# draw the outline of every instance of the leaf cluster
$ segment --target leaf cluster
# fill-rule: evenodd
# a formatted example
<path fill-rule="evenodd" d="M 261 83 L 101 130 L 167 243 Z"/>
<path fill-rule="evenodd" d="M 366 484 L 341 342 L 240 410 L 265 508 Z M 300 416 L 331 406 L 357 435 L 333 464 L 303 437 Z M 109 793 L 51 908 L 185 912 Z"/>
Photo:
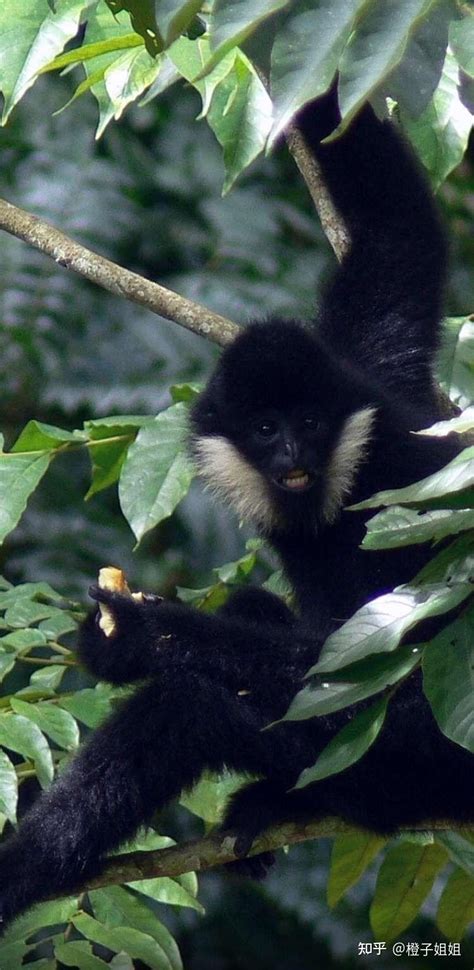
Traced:
<path fill-rule="evenodd" d="M 472 53 L 473 20 L 465 6 L 452 0 L 388 0 L 382 5 L 375 0 L 239 0 L 214 0 L 211 4 L 190 0 L 180 3 L 127 0 L 59 0 L 47 10 L 41 0 L 25 0 L 28 29 L 15 16 L 15 4 L 6 1 L 0 14 L 0 31 L 11 40 L 3 55 L 4 68 L 0 83 L 5 99 L 3 122 L 43 71 L 67 70 L 80 65 L 85 75 L 77 87 L 72 100 L 91 90 L 99 107 L 98 135 L 133 102 L 148 104 L 176 82 L 184 80 L 194 86 L 202 98 L 202 114 L 222 147 L 226 169 L 224 192 L 230 188 L 240 173 L 266 148 L 273 145 L 305 102 L 325 92 L 337 72 L 343 129 L 366 99 L 389 99 L 398 106 L 406 130 L 438 186 L 462 157 L 472 124 L 471 113 L 463 103 L 459 82 L 459 70 L 472 79 L 474 72 Z"/>

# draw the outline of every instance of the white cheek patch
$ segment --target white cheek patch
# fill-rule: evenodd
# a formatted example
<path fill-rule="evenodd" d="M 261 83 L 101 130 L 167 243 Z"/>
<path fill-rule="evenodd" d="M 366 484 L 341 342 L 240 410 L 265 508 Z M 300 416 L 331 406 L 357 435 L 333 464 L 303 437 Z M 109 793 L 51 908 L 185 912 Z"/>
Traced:
<path fill-rule="evenodd" d="M 325 478 L 325 487 L 322 503 L 321 515 L 326 522 L 331 523 L 335 521 L 344 502 L 348 497 L 352 489 L 360 466 L 367 456 L 368 448 L 371 438 L 376 409 L 369 406 L 356 411 L 345 421 L 329 461 Z"/>
<path fill-rule="evenodd" d="M 194 439 L 193 446 L 194 458 L 198 472 L 206 482 L 208 488 L 230 503 L 241 519 L 254 522 L 261 530 L 268 531 L 277 524 L 278 516 L 265 480 L 226 438 L 221 436 L 204 436 Z"/>

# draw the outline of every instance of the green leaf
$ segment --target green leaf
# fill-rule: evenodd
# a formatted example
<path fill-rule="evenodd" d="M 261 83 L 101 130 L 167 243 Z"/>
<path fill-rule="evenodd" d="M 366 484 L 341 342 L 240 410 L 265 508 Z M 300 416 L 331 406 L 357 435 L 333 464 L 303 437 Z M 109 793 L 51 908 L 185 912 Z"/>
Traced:
<path fill-rule="evenodd" d="M 391 652 L 397 647 L 403 635 L 424 619 L 442 614 L 454 608 L 470 595 L 472 588 L 468 583 L 459 583 L 452 587 L 441 584 L 421 587 L 400 586 L 395 592 L 378 597 L 357 611 L 352 618 L 326 640 L 318 663 L 310 670 L 309 674 L 337 670 L 372 654 Z"/>
<path fill-rule="evenodd" d="M 225 808 L 231 795 L 235 793 L 250 778 L 234 772 L 226 771 L 220 774 L 205 772 L 198 783 L 190 790 L 181 794 L 180 803 L 192 813 L 205 821 L 208 826 L 217 824 L 222 820 Z"/>
<path fill-rule="evenodd" d="M 172 385 L 169 390 L 173 403 L 177 403 L 181 402 L 188 403 L 192 403 L 202 390 L 203 385 L 195 382 L 193 383 L 185 383 Z"/>
<path fill-rule="evenodd" d="M 437 842 L 445 848 L 449 855 L 450 859 L 472 877 L 474 877 L 474 846 L 471 840 L 464 837 L 457 832 L 449 831 L 447 832 L 438 832 L 436 835 Z"/>
<path fill-rule="evenodd" d="M 54 691 L 59 686 L 64 675 L 67 669 L 66 666 L 58 664 L 52 664 L 34 671 L 30 678 L 30 684 L 34 687 L 40 689 Z"/>
<path fill-rule="evenodd" d="M 223 194 L 229 191 L 237 178 L 264 149 L 272 122 L 272 103 L 262 82 L 250 61 L 242 53 L 237 52 L 232 70 L 217 87 L 208 114 L 208 122 L 222 147 L 226 174 L 223 187 Z"/>
<path fill-rule="evenodd" d="M 469 534 L 461 536 L 451 543 L 426 564 L 415 577 L 414 585 L 423 584 L 446 583 L 451 584 L 468 582 L 472 581 L 473 575 L 472 536 Z"/>
<path fill-rule="evenodd" d="M 10 453 L 41 452 L 58 449 L 65 444 L 75 443 L 85 440 L 85 436 L 80 432 L 70 432 L 51 425 L 42 423 L 35 420 L 31 420 L 27 424 L 12 447 Z"/>
<path fill-rule="evenodd" d="M 435 718 L 444 735 L 474 753 L 474 609 L 471 608 L 433 638 L 426 648 L 423 659 L 423 686 Z"/>
<path fill-rule="evenodd" d="M 61 697 L 58 701 L 61 707 L 65 709 L 82 723 L 86 724 L 89 728 L 96 728 L 111 712 L 111 705 L 110 696 L 96 688 L 87 688 L 76 692 L 68 697 Z"/>
<path fill-rule="evenodd" d="M 1 89 L 4 95 L 3 124 L 7 121 L 13 108 L 33 84 L 39 71 L 76 35 L 80 24 L 96 4 L 96 0 L 65 0 L 53 5 L 33 0 L 22 0 L 20 7 L 13 3 L 3 2 L 0 6 L 0 37 Z"/>
<path fill-rule="evenodd" d="M 425 846 L 403 841 L 389 849 L 379 871 L 375 893 L 370 912 L 371 925 L 376 939 L 383 939 L 391 942 L 397 939 L 412 922 L 417 915 L 421 906 L 431 889 L 435 878 L 447 863 L 448 857 L 444 848 L 436 844 Z"/>
<path fill-rule="evenodd" d="M 319 756 L 315 764 L 302 772 L 295 786 L 298 789 L 344 770 L 359 760 L 375 741 L 384 723 L 388 702 L 388 697 L 382 697 L 372 705 L 359 713 L 332 739 Z"/>
<path fill-rule="evenodd" d="M 93 954 L 91 945 L 83 941 L 76 941 L 58 944 L 54 948 L 54 954 L 57 960 L 66 966 L 76 968 L 76 970 L 104 970 L 106 963 L 101 959 Z"/>
<path fill-rule="evenodd" d="M 449 34 L 450 45 L 459 64 L 463 71 L 471 77 L 474 77 L 474 18 L 471 13 L 460 20 L 454 20 L 451 22 Z"/>
<path fill-rule="evenodd" d="M 329 714 L 361 701 L 406 677 L 421 660 L 420 646 L 408 645 L 391 654 L 377 654 L 350 667 L 346 667 L 338 674 L 329 674 L 329 680 L 317 685 L 309 685 L 297 693 L 282 720 L 296 721 Z"/>
<path fill-rule="evenodd" d="M 53 70 L 60 69 L 73 65 L 75 66 L 99 56 L 110 53 L 115 53 L 120 50 L 143 46 L 143 39 L 138 36 L 134 32 L 130 34 L 111 38 L 112 39 L 83 45 L 57 57 L 52 61 L 43 69 L 42 73 Z"/>
<path fill-rule="evenodd" d="M 364 0 L 308 0 L 294 4 L 276 36 L 272 52 L 271 87 L 275 113 L 270 139 L 271 144 L 279 136 L 302 105 L 325 92 L 333 79 L 340 57 L 349 37 L 356 14 L 364 5 Z"/>
<path fill-rule="evenodd" d="M 439 902 L 436 919 L 436 923 L 441 932 L 451 941 L 460 941 L 468 928 L 474 920 L 474 879 L 461 869 L 457 868 L 449 877 Z"/>
<path fill-rule="evenodd" d="M 116 953 L 123 950 L 133 958 L 141 960 L 152 970 L 169 970 L 169 963 L 160 946 L 150 935 L 130 927 L 121 926 L 107 927 L 85 913 L 81 913 L 71 920 L 74 925 L 87 939 L 106 947 Z"/>
<path fill-rule="evenodd" d="M 163 967 L 167 970 L 182 970 L 182 964 L 177 945 L 168 930 L 157 918 L 156 914 L 141 899 L 125 888 L 118 886 L 112 886 L 90 892 L 89 897 L 96 918 L 101 922 L 109 927 L 128 925 L 154 938 L 163 955 Z"/>
<path fill-rule="evenodd" d="M 154 56 L 162 51 L 163 43 L 157 26 L 156 13 L 157 0 L 106 0 L 108 5 L 115 15 L 119 15 L 123 11 L 129 13 L 134 31 L 142 38 L 150 55 Z M 161 6 L 162 0 L 158 0 Z"/>
<path fill-rule="evenodd" d="M 442 388 L 454 403 L 463 409 L 474 402 L 474 320 L 463 318 L 446 318 L 442 331 L 442 341 L 437 360 L 437 372 Z"/>
<path fill-rule="evenodd" d="M 342 55 L 339 66 L 339 101 L 342 118 L 347 122 L 387 75 L 402 59 L 412 30 L 433 4 L 433 0 L 384 0 L 383 4 L 375 2 L 367 4 L 365 16 L 361 16 Z"/>
<path fill-rule="evenodd" d="M 162 520 L 170 516 L 178 504 L 187 493 L 194 474 L 192 466 L 185 450 L 185 444 L 188 431 L 187 417 L 188 409 L 184 404 L 176 404 L 160 414 L 151 422 L 141 429 L 134 443 L 130 446 L 120 479 L 119 494 L 122 510 L 138 541 Z"/>
<path fill-rule="evenodd" d="M 19 629 L 0 638 L 0 649 L 9 648 L 19 652 L 26 652 L 35 647 L 44 646 L 47 641 L 44 633 L 37 629 Z"/>
<path fill-rule="evenodd" d="M 356 884 L 362 875 L 378 854 L 386 842 L 384 838 L 368 833 L 362 832 L 340 836 L 334 840 L 331 857 L 331 866 L 327 889 L 327 897 L 329 906 L 333 908 L 351 887 Z"/>
<path fill-rule="evenodd" d="M 106 70 L 121 58 L 122 53 L 116 50 L 96 57 L 84 63 L 88 83 L 78 89 L 77 93 L 90 89 L 97 101 L 99 108 L 99 121 L 96 135 L 96 139 L 100 137 L 109 123 L 114 117 L 116 109 L 107 90 L 104 78 Z M 94 11 L 88 18 L 85 39 L 87 44 L 111 41 L 115 42 L 122 38 L 129 37 L 131 30 L 130 15 L 125 11 L 118 12 L 114 15 L 105 3 L 100 3 Z"/>
<path fill-rule="evenodd" d="M 439 471 L 411 485 L 401 488 L 382 491 L 377 493 L 366 500 L 351 507 L 353 509 L 358 509 L 409 503 L 419 503 L 458 493 L 474 486 L 474 446 L 465 449 L 443 468 Z"/>
<path fill-rule="evenodd" d="M 385 86 L 392 100 L 397 102 L 400 108 L 416 118 L 425 110 L 439 83 L 447 50 L 449 22 L 453 14 L 452 0 L 439 0 L 431 8 L 428 16 L 415 28 L 410 37 L 403 57 L 400 63 L 390 75 Z"/>
<path fill-rule="evenodd" d="M 195 897 L 194 891 L 190 891 L 181 881 L 181 877 L 172 878 L 170 877 L 158 877 L 126 883 L 130 888 L 161 903 L 194 909 L 201 913 L 204 913 L 204 907 Z"/>
<path fill-rule="evenodd" d="M 11 707 L 15 712 L 24 716 L 36 724 L 39 728 L 62 748 L 69 751 L 76 749 L 80 739 L 79 730 L 76 722 L 69 712 L 49 703 L 41 703 L 33 705 L 17 698 L 11 698 Z"/>
<path fill-rule="evenodd" d="M 53 777 L 54 771 L 50 748 L 40 729 L 28 719 L 20 715 L 14 714 L 3 714 L 0 718 L 0 744 L 5 747 L 22 755 L 26 758 L 34 761 L 36 773 L 42 787 L 48 787 Z"/>
<path fill-rule="evenodd" d="M 0 592 L 0 610 L 13 606 L 20 598 L 31 599 L 41 598 L 48 600 L 60 600 L 61 596 L 46 582 L 37 582 L 33 583 L 23 583 Z"/>
<path fill-rule="evenodd" d="M 31 944 L 29 945 L 22 941 L 11 943 L 9 944 L 2 941 L 2 960 L 5 961 L 4 966 L 9 968 L 9 970 L 19 970 L 24 966 L 23 962 L 23 958 L 31 948 Z"/>
<path fill-rule="evenodd" d="M 392 506 L 379 513 L 367 523 L 367 532 L 362 543 L 363 548 L 374 549 L 394 548 L 432 541 L 439 541 L 454 534 L 474 528 L 474 509 L 448 510 L 417 510 L 396 506 Z"/>
<path fill-rule="evenodd" d="M 86 499 L 118 481 L 128 448 L 140 429 L 151 421 L 150 417 L 133 416 L 109 418 L 86 422 L 85 427 L 90 439 L 89 444 L 89 450 L 92 467 L 92 483 L 87 493 Z"/>
<path fill-rule="evenodd" d="M 159 75 L 162 63 L 162 58 L 153 58 L 143 46 L 125 52 L 106 68 L 103 76 L 105 88 L 113 109 L 113 116 L 115 120 L 119 120 L 128 105 L 139 98 L 156 79 Z"/>
<path fill-rule="evenodd" d="M 6 930 L 2 939 L 2 958 L 4 953 L 3 946 L 30 937 L 37 931 L 49 926 L 69 922 L 70 918 L 78 911 L 77 897 L 69 897 L 64 899 L 46 902 L 36 905 L 23 915 L 17 918 Z"/>
<path fill-rule="evenodd" d="M 77 621 L 66 611 L 61 610 L 47 617 L 40 622 L 37 632 L 41 634 L 49 640 L 56 640 L 64 635 L 77 629 Z"/>
<path fill-rule="evenodd" d="M 237 177 L 258 155 L 264 148 L 271 125 L 272 104 L 264 86 L 250 61 L 238 50 L 229 53 L 211 72 L 201 79 L 201 73 L 209 57 L 209 44 L 206 38 L 191 41 L 181 37 L 169 50 L 168 55 L 186 79 L 191 81 L 203 98 L 203 108 L 201 116 L 206 115 L 210 126 L 223 149 L 226 174 L 223 190 L 224 194 L 229 190 Z"/>
<path fill-rule="evenodd" d="M 177 9 L 176 0 L 160 0 L 155 5 L 155 11 L 156 21 L 162 37 L 166 46 L 170 44 L 185 31 L 195 16 L 200 11 L 202 4 L 202 0 L 185 0 L 185 2 L 180 2 Z"/>
<path fill-rule="evenodd" d="M 222 57 L 235 46 L 241 46 L 244 41 L 271 16 L 276 12 L 289 5 L 289 0 L 214 0 L 209 26 L 209 35 L 211 46 L 216 53 Z"/>
<path fill-rule="evenodd" d="M 205 117 L 208 113 L 216 89 L 232 69 L 235 63 L 236 51 L 231 52 L 210 70 L 209 64 L 210 52 L 208 37 L 200 37 L 193 41 L 185 37 L 180 37 L 168 51 L 168 56 L 179 72 L 181 76 L 191 83 L 201 95 L 203 107 L 199 117 Z M 207 73 L 202 77 L 203 71 Z"/>
<path fill-rule="evenodd" d="M 16 825 L 16 816 L 18 796 L 18 781 L 16 772 L 14 766 L 8 756 L 4 751 L 0 751 L 0 812 L 7 817 L 11 824 Z"/>
<path fill-rule="evenodd" d="M 16 658 L 15 653 L 10 653 L 0 652 L 0 682 L 3 681 L 6 676 L 14 667 L 16 662 Z"/>
<path fill-rule="evenodd" d="M 41 603 L 35 600 L 24 597 L 19 597 L 13 605 L 6 610 L 5 615 L 5 620 L 9 626 L 13 628 L 17 627 L 22 628 L 32 625 L 45 618 L 58 617 L 63 618 L 63 611 L 51 604 Z"/>
<path fill-rule="evenodd" d="M 47 470 L 52 456 L 52 452 L 38 453 L 32 455 L 26 454 L 7 454 L 2 451 L 0 455 L 0 543 L 15 528 L 25 509 L 28 499 L 39 483 Z"/>
<path fill-rule="evenodd" d="M 474 430 L 474 406 L 470 406 L 461 414 L 450 419 L 437 422 L 430 427 L 418 432 L 419 435 L 442 437 L 454 432 L 459 433 L 469 432 Z"/>
<path fill-rule="evenodd" d="M 452 54 L 448 50 L 439 84 L 428 107 L 418 118 L 414 119 L 402 111 L 403 125 L 420 158 L 430 173 L 431 179 L 435 189 L 441 185 L 451 171 L 462 161 L 467 145 L 473 122 L 471 113 L 461 100 L 458 84 L 458 65 Z"/>

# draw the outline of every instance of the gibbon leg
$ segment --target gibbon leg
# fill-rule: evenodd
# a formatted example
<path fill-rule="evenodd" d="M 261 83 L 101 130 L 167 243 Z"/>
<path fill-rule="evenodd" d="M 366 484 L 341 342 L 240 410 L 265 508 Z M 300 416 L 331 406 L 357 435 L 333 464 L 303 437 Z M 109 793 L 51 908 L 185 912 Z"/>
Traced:
<path fill-rule="evenodd" d="M 180 676 L 163 676 L 162 682 L 144 686 L 94 734 L 68 768 L 25 816 L 18 833 L 6 842 L 0 852 L 0 916 L 5 923 L 36 902 L 57 893 L 74 891 L 101 868 L 101 859 L 133 834 L 141 824 L 149 822 L 154 812 L 196 781 L 204 768 L 219 770 L 225 765 L 254 773 L 263 772 L 274 754 L 268 732 L 260 733 L 265 719 L 258 711 L 242 706 L 235 695 L 204 677 L 182 669 Z"/>

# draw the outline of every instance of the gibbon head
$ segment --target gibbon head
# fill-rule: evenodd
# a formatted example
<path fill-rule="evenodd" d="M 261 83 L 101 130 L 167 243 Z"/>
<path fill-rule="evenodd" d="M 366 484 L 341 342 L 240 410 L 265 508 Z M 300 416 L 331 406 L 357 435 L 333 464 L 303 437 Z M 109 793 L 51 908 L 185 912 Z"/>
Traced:
<path fill-rule="evenodd" d="M 355 375 L 332 359 L 313 334 L 299 323 L 274 321 L 252 324 L 224 351 L 213 375 L 192 409 L 191 449 L 199 472 L 209 486 L 234 506 L 241 519 L 253 521 L 260 529 L 267 532 L 290 525 L 314 526 L 315 520 L 333 522 L 351 489 L 357 469 L 365 454 L 375 412 Z"/>

